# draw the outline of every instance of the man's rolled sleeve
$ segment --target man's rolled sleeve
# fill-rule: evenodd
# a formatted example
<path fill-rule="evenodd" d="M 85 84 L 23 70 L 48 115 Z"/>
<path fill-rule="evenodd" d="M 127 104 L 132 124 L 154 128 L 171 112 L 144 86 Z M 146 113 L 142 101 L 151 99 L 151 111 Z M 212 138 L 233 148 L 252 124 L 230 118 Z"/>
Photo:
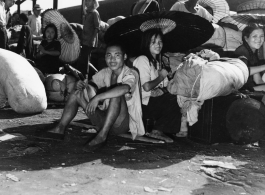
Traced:
<path fill-rule="evenodd" d="M 131 72 L 131 73 L 128 74 L 124 76 L 122 80 L 122 84 L 126 84 L 130 86 L 130 91 L 132 94 L 135 90 L 137 82 L 137 79 L 135 75 Z"/>

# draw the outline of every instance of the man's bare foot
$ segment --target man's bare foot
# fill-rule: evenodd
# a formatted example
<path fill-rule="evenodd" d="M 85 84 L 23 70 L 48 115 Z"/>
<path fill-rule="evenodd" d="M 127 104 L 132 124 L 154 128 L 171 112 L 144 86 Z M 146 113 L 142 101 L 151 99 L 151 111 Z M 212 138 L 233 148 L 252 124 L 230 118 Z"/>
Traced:
<path fill-rule="evenodd" d="M 107 135 L 102 134 L 104 133 L 99 132 L 95 138 L 87 144 L 91 146 L 92 146 L 105 142 L 107 138 Z"/>
<path fill-rule="evenodd" d="M 102 147 L 106 144 L 107 135 L 102 134 L 104 133 L 99 132 L 99 134 L 91 141 L 84 146 L 83 150 L 86 152 L 92 152 Z"/>
<path fill-rule="evenodd" d="M 64 134 L 65 131 L 66 130 L 58 125 L 57 126 L 53 128 L 46 132 L 48 132 L 58 134 Z"/>

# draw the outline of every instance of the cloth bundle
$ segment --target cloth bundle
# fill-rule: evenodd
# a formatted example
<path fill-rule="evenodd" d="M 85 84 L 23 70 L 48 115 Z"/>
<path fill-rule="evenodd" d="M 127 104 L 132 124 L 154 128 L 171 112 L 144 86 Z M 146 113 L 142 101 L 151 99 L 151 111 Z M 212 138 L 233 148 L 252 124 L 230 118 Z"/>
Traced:
<path fill-rule="evenodd" d="M 50 74 L 52 75 L 47 76 L 44 82 L 48 100 L 58 102 L 62 102 L 66 101 L 69 94 L 73 91 L 75 86 L 76 80 L 74 77 L 64 74 Z"/>
<path fill-rule="evenodd" d="M 220 58 L 219 60 L 209 61 L 203 59 L 194 54 L 193 54 L 179 66 L 175 74 L 173 79 L 169 83 L 167 88 L 170 93 L 178 96 L 178 102 L 182 110 L 182 115 L 187 116 L 187 120 L 191 126 L 192 125 L 197 122 L 198 115 L 198 111 L 205 100 L 215 97 L 220 96 L 224 96 L 230 94 L 230 93 L 239 89 L 246 83 L 249 75 L 248 69 L 245 63 L 239 59 L 231 58 Z"/>
<path fill-rule="evenodd" d="M 44 86 L 37 73 L 31 65 L 26 59 L 19 55 L 13 52 L 4 49 L 0 49 L 0 102 L 1 104 L 7 100 L 8 98 L 8 102 L 14 111 L 24 114 L 38 113 L 44 111 L 47 106 L 47 100 Z"/>
<path fill-rule="evenodd" d="M 233 51 L 243 43 L 242 40 L 242 31 L 238 31 L 231 28 L 225 27 L 220 26 L 216 24 L 212 24 L 215 30 L 214 33 L 210 39 L 201 46 L 206 46 L 213 47 L 215 46 L 223 48 L 224 51 Z"/>

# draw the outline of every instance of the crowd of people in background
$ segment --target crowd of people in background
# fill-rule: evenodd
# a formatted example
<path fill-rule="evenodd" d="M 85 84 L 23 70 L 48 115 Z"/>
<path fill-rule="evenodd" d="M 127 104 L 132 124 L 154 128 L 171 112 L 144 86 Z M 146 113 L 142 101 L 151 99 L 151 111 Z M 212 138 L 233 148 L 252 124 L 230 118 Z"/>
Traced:
<path fill-rule="evenodd" d="M 106 45 L 105 61 L 108 66 L 95 74 L 89 82 L 79 81 L 77 83 L 75 92 L 71 94 L 67 102 L 61 119 L 57 126 L 50 131 L 46 132 L 44 136 L 63 140 L 65 131 L 68 125 L 75 116 L 79 107 L 82 107 L 92 123 L 98 127 L 98 133 L 96 137 L 89 140 L 85 150 L 89 150 L 104 144 L 109 133 L 114 134 L 126 133 L 129 129 L 135 136 L 144 134 L 143 122 L 152 120 L 153 126 L 148 132 L 149 136 L 155 138 L 159 137 L 167 142 L 174 142 L 164 134 L 172 134 L 182 137 L 187 137 L 187 130 L 179 132 L 182 118 L 176 96 L 171 94 L 167 91 L 168 75 L 171 70 L 165 69 L 163 58 L 163 33 L 158 29 L 153 29 L 143 32 L 142 42 L 140 50 L 140 55 L 135 57 L 132 61 L 132 67 L 129 67 L 125 64 L 128 57 L 123 48 L 123 43 L 116 42 Z M 42 33 L 40 13 L 42 9 L 40 5 L 36 4 L 33 9 L 33 14 L 29 16 L 23 13 L 19 15 L 15 13 L 11 18 L 11 28 L 18 23 L 22 25 L 20 34 L 15 52 L 31 60 L 35 60 L 37 68 L 41 70 L 44 74 L 54 74 L 59 72 L 61 47 L 60 42 L 57 40 L 58 36 L 56 25 L 52 24 L 47 25 Z M 258 24 L 254 23 L 243 30 L 242 36 L 243 44 L 234 51 L 239 56 L 245 56 L 245 62 L 249 68 L 250 76 L 247 83 L 244 88 L 251 91 L 265 91 L 265 84 L 262 78 L 261 72 L 265 71 L 265 65 L 260 61 L 257 53 L 264 42 L 264 28 Z M 83 0 L 83 28 L 81 44 L 81 60 L 76 68 L 83 73 L 87 73 L 88 65 L 90 61 L 91 53 L 97 47 L 101 21 L 99 12 L 97 10 L 99 3 L 97 0 Z M 198 0 L 188 0 L 184 2 L 177 2 L 171 7 L 170 11 L 178 11 L 190 13 L 200 16 L 211 22 L 214 17 L 207 10 L 198 4 Z M 0 0 L 0 48 L 7 49 L 8 41 L 6 28 L 7 24 L 6 15 L 6 10 L 14 4 L 15 0 Z M 141 7 L 136 3 L 132 9 L 132 14 L 138 14 L 144 11 L 149 12 L 160 10 L 157 1 L 152 1 L 156 3 L 149 7 Z M 34 49 L 34 40 L 41 40 L 36 53 Z M 101 89 L 107 87 L 107 90 L 102 92 Z M 132 68 L 134 67 L 139 71 L 137 72 Z M 140 89 L 138 89 L 138 83 L 140 83 Z M 143 117 L 140 115 L 143 111 Z"/>

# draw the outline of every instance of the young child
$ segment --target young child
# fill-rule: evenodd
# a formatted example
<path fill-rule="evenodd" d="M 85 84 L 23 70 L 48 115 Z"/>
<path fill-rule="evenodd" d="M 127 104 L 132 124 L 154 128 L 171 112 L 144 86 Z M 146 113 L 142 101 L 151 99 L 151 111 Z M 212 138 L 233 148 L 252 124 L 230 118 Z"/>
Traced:
<path fill-rule="evenodd" d="M 90 55 L 93 48 L 97 47 L 98 41 L 98 35 L 100 24 L 100 16 L 97 10 L 96 10 L 99 6 L 98 0 L 84 0 L 83 5 L 84 18 L 83 27 L 82 39 L 81 44 L 82 42 L 81 57 L 82 60 L 79 67 L 77 67 L 84 75 L 87 74 L 88 62 L 90 62 Z"/>
<path fill-rule="evenodd" d="M 43 74 L 52 74 L 59 73 L 59 68 L 60 64 L 59 57 L 61 53 L 61 47 L 60 43 L 57 39 L 58 35 L 56 26 L 54 24 L 50 23 L 45 27 L 43 35 L 43 40 L 39 46 L 38 48 L 39 52 L 38 50 L 36 57 L 37 59 L 36 61 L 37 67 L 41 70 Z"/>

